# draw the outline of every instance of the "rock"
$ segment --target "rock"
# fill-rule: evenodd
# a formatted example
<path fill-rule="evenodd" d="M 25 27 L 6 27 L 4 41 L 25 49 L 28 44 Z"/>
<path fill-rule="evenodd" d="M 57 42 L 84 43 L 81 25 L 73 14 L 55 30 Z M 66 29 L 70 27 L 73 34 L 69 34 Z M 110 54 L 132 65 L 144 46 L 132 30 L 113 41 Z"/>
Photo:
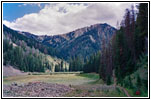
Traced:
<path fill-rule="evenodd" d="M 22 85 L 14 84 L 14 83 L 9 86 L 5 86 L 5 88 L 3 90 L 4 96 L 8 96 L 15 97 L 20 96 L 24 97 L 22 96 L 27 97 L 56 97 L 64 95 L 64 94 L 69 92 L 73 90 L 73 89 L 68 86 L 63 85 L 59 84 L 46 83 L 42 82 L 30 82 L 27 84 Z"/>
<path fill-rule="evenodd" d="M 17 84 L 18 83 L 14 82 L 13 81 L 12 86 L 17 86 Z"/>

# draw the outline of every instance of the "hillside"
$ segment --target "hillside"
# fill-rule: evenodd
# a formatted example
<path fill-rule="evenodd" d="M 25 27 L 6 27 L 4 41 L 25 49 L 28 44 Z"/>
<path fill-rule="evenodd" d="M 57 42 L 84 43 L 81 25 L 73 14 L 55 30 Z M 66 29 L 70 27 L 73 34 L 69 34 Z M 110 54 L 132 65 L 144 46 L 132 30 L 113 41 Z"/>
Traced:
<path fill-rule="evenodd" d="M 55 70 L 55 66 L 59 66 L 59 68 L 62 67 L 62 70 L 68 70 L 69 68 L 69 64 L 65 61 L 56 57 L 57 53 L 54 56 L 55 51 L 54 49 L 44 45 L 37 41 L 33 39 L 29 38 L 25 36 L 19 32 L 6 27 L 7 26 L 4 26 L 3 35 L 3 45 L 4 65 L 11 65 L 16 68 L 22 71 L 28 72 L 40 72 L 49 71 L 54 72 Z"/>
<path fill-rule="evenodd" d="M 48 40 L 48 39 L 43 41 L 43 43 L 51 44 L 49 45 L 56 48 L 63 56 L 66 60 L 66 57 L 71 56 L 75 56 L 82 55 L 82 57 L 90 56 L 92 54 L 100 50 L 101 50 L 102 39 L 106 39 L 104 40 L 109 41 L 113 34 L 115 33 L 116 29 L 112 27 L 107 24 L 95 24 L 97 25 L 92 25 L 89 27 L 82 28 L 66 34 L 59 36 L 55 36 L 51 38 L 53 39 Z"/>
<path fill-rule="evenodd" d="M 17 31 L 7 27 L 8 26 L 3 25 L 3 34 L 7 37 L 11 39 L 13 43 L 19 44 L 18 40 L 19 41 L 24 41 L 27 45 L 28 46 L 32 48 L 33 46 L 36 50 L 37 49 L 43 53 L 53 56 L 59 57 L 60 56 L 58 52 L 57 53 L 57 49 L 56 51 L 55 49 L 42 44 L 42 43 L 37 40 L 33 38 L 30 37 L 33 36 L 37 36 L 29 33 L 28 32 L 28 36 L 26 31 L 26 35 L 23 33 L 19 31 Z"/>
<path fill-rule="evenodd" d="M 15 76 L 28 75 L 28 73 L 21 72 L 20 70 L 13 68 L 15 67 L 9 66 L 3 66 L 3 76 L 6 77 L 11 76 Z"/>
<path fill-rule="evenodd" d="M 92 25 L 88 27 L 81 28 L 63 35 L 48 36 L 46 35 L 42 36 L 38 36 L 27 32 L 16 31 L 16 30 L 11 29 L 4 25 L 3 26 L 4 37 L 8 38 L 12 41 L 9 41 L 14 45 L 12 46 L 17 46 L 21 47 L 22 55 L 24 55 L 24 52 L 31 51 L 31 54 L 35 54 L 33 52 L 39 51 L 40 56 L 42 56 L 41 61 L 39 58 L 39 62 L 44 62 L 43 66 L 46 66 L 45 71 L 47 68 L 53 72 L 56 71 L 60 71 L 64 69 L 64 71 L 68 71 L 66 70 L 73 71 L 81 70 L 83 69 L 83 65 L 77 65 L 81 63 L 84 63 L 82 59 L 85 59 L 91 55 L 101 50 L 102 41 L 104 40 L 107 42 L 109 42 L 112 36 L 116 31 L 116 29 L 109 25 L 105 23 L 103 24 L 98 24 Z M 31 65 L 29 62 L 29 66 L 26 63 L 25 65 L 29 67 L 27 70 L 27 68 L 22 69 L 22 64 L 16 65 L 18 66 L 20 70 L 34 71 L 35 70 L 29 68 L 35 66 L 36 65 Z M 61 58 L 68 61 L 70 64 L 76 62 L 75 66 L 73 66 L 69 68 L 69 64 L 65 61 L 57 58 Z M 93 70 L 98 70 L 98 69 L 97 65 L 96 68 L 94 65 Z M 31 55 L 36 58 L 33 59 L 34 62 L 34 59 L 37 59 L 37 56 L 36 56 Z M 42 66 L 42 70 L 37 70 L 40 71 L 44 70 Z M 6 65 L 9 62 L 5 62 Z M 84 67 L 87 69 L 88 67 L 89 66 Z M 76 60 L 73 59 L 74 56 Z M 25 57 L 24 61 L 27 58 Z M 16 62 L 17 64 L 20 62 Z M 15 50 L 11 50 L 14 51 L 15 53 Z M 98 59 L 97 64 L 99 61 Z M 6 54 L 8 54 L 7 51 Z M 41 68 L 40 65 L 39 68 Z M 30 54 L 28 55 L 31 56 Z"/>
<path fill-rule="evenodd" d="M 24 35 L 32 39 L 34 39 L 41 42 L 43 44 L 56 49 L 64 59 L 68 59 L 68 57 L 78 56 L 80 55 L 84 58 L 85 58 L 98 51 L 101 50 L 102 40 L 103 38 L 105 41 L 109 41 L 114 33 L 116 32 L 116 29 L 113 27 L 105 23 L 103 24 L 95 24 L 87 27 L 81 28 L 71 32 L 61 35 L 49 36 L 45 35 L 41 36 L 32 35 L 32 34 L 26 32 L 22 32 Z"/>

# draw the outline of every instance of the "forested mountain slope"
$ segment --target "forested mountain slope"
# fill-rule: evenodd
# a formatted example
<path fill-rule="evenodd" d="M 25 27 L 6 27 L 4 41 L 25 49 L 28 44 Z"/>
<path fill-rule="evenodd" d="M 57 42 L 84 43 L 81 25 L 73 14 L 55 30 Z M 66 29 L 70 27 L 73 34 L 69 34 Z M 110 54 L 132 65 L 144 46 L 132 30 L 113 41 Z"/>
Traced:
<path fill-rule="evenodd" d="M 95 53 L 100 50 L 101 50 L 102 40 L 103 38 L 105 41 L 109 41 L 112 36 L 116 31 L 117 30 L 113 27 L 105 23 L 103 24 L 98 24 L 92 25 L 88 27 L 81 28 L 71 32 L 62 35 L 48 36 L 44 36 L 36 38 L 39 39 L 42 43 L 54 48 L 58 50 L 62 56 L 63 58 L 67 59 L 68 57 L 79 56 L 79 55 L 83 57 L 84 58 L 86 58 L 86 56 L 90 56 L 91 54 Z"/>
<path fill-rule="evenodd" d="M 35 39 L 34 39 L 29 36 L 33 35 L 31 36 L 37 36 L 29 33 L 27 38 L 27 35 L 26 35 L 22 32 L 11 29 L 4 25 L 3 26 L 3 34 L 5 35 L 11 39 L 13 43 L 19 44 L 18 40 L 23 41 L 28 45 L 26 46 L 37 48 L 35 49 L 40 49 L 38 50 L 44 53 L 52 56 L 56 56 L 59 57 L 59 55 L 57 51 L 53 48 L 49 47 L 45 45 L 44 45 Z"/>
<path fill-rule="evenodd" d="M 110 40 L 112 36 L 116 31 L 117 30 L 113 27 L 105 23 L 103 24 L 98 24 L 92 25 L 88 27 L 81 28 L 76 30 L 62 35 L 48 36 L 47 35 L 39 36 L 27 32 L 23 32 L 15 31 L 14 30 L 7 28 L 4 24 L 4 31 L 5 33 L 10 34 L 9 31 L 14 31 L 10 33 L 14 35 L 13 37 L 15 37 L 19 39 L 24 39 L 30 47 L 34 46 L 34 47 L 39 49 L 40 51 L 50 55 L 59 57 L 64 59 L 69 60 L 70 57 L 80 56 L 85 59 L 85 58 L 90 56 L 91 54 L 95 53 L 100 50 L 101 50 L 102 41 L 103 39 L 106 41 L 110 41 Z"/>
<path fill-rule="evenodd" d="M 43 72 L 47 70 L 54 72 L 55 70 L 55 66 L 59 66 L 59 70 L 60 68 L 62 71 L 70 69 L 67 67 L 69 67 L 68 63 L 63 60 L 56 57 L 57 56 L 57 54 L 53 48 L 48 47 L 33 39 L 29 38 L 25 36 L 19 32 L 8 28 L 4 25 L 3 36 L 3 53 L 4 57 L 3 62 L 4 65 L 11 65 L 23 71 L 38 72 Z M 56 56 L 55 55 L 56 53 Z"/>

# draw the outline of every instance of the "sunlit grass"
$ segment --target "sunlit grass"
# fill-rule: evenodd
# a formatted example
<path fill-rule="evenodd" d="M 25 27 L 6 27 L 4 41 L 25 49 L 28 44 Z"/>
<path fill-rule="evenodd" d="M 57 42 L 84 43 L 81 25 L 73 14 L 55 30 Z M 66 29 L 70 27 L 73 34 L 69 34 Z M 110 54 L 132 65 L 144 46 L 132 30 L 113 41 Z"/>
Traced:
<path fill-rule="evenodd" d="M 69 84 L 74 85 L 78 85 L 88 83 L 94 81 L 94 79 L 92 78 L 82 77 L 78 75 L 74 74 L 57 74 L 53 75 L 32 75 L 18 76 L 8 77 L 4 77 L 3 83 L 6 84 L 10 84 L 14 82 L 19 83 L 26 83 L 36 81 L 46 82 L 51 83 L 55 83 L 69 85 Z"/>
<path fill-rule="evenodd" d="M 79 74 L 78 76 L 84 77 L 92 79 L 97 80 L 99 79 L 99 75 L 94 73 L 87 73 L 85 74 Z"/>
<path fill-rule="evenodd" d="M 105 84 L 100 78 L 99 80 L 99 75 L 94 73 L 88 73 L 86 74 L 64 74 L 42 75 L 31 75 L 19 76 L 7 77 L 3 77 L 4 80 L 3 81 L 4 85 L 10 84 L 14 82 L 18 83 L 19 84 L 25 83 L 38 81 L 43 82 L 52 83 L 56 83 L 60 84 L 69 85 L 74 89 L 73 91 L 69 93 L 64 95 L 66 97 L 82 97 L 80 96 L 89 97 L 126 97 L 125 93 L 119 88 L 112 88 L 115 86 L 111 85 L 111 87 L 106 85 Z M 128 91 L 130 94 L 132 93 L 128 90 Z M 132 96 L 134 96 L 133 94 Z"/>

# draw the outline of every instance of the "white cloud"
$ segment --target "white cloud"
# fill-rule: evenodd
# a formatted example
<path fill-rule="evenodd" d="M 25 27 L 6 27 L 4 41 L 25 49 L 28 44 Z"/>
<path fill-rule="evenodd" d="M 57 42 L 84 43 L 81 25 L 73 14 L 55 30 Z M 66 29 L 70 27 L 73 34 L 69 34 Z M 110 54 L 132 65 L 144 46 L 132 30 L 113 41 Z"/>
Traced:
<path fill-rule="evenodd" d="M 41 8 L 41 4 L 39 3 L 24 3 L 17 6 L 21 7 L 29 5 L 34 6 L 39 6 L 37 7 Z"/>
<path fill-rule="evenodd" d="M 17 30 L 23 31 L 30 32 L 37 35 L 45 35 L 43 34 L 52 35 L 61 34 L 69 32 L 75 30 L 75 29 L 91 25 L 98 23 L 107 23 L 115 27 L 118 20 L 120 22 L 122 19 L 125 12 L 125 9 L 130 7 L 131 4 L 129 3 L 93 3 L 85 4 L 79 3 L 74 4 L 70 3 L 71 4 L 63 3 L 54 3 L 56 4 L 51 3 L 46 5 L 45 6 L 45 7 L 38 12 L 40 13 L 35 13 L 27 14 L 22 17 L 15 20 L 16 21 L 11 22 L 4 20 L 3 23 L 7 25 L 7 26 Z"/>

